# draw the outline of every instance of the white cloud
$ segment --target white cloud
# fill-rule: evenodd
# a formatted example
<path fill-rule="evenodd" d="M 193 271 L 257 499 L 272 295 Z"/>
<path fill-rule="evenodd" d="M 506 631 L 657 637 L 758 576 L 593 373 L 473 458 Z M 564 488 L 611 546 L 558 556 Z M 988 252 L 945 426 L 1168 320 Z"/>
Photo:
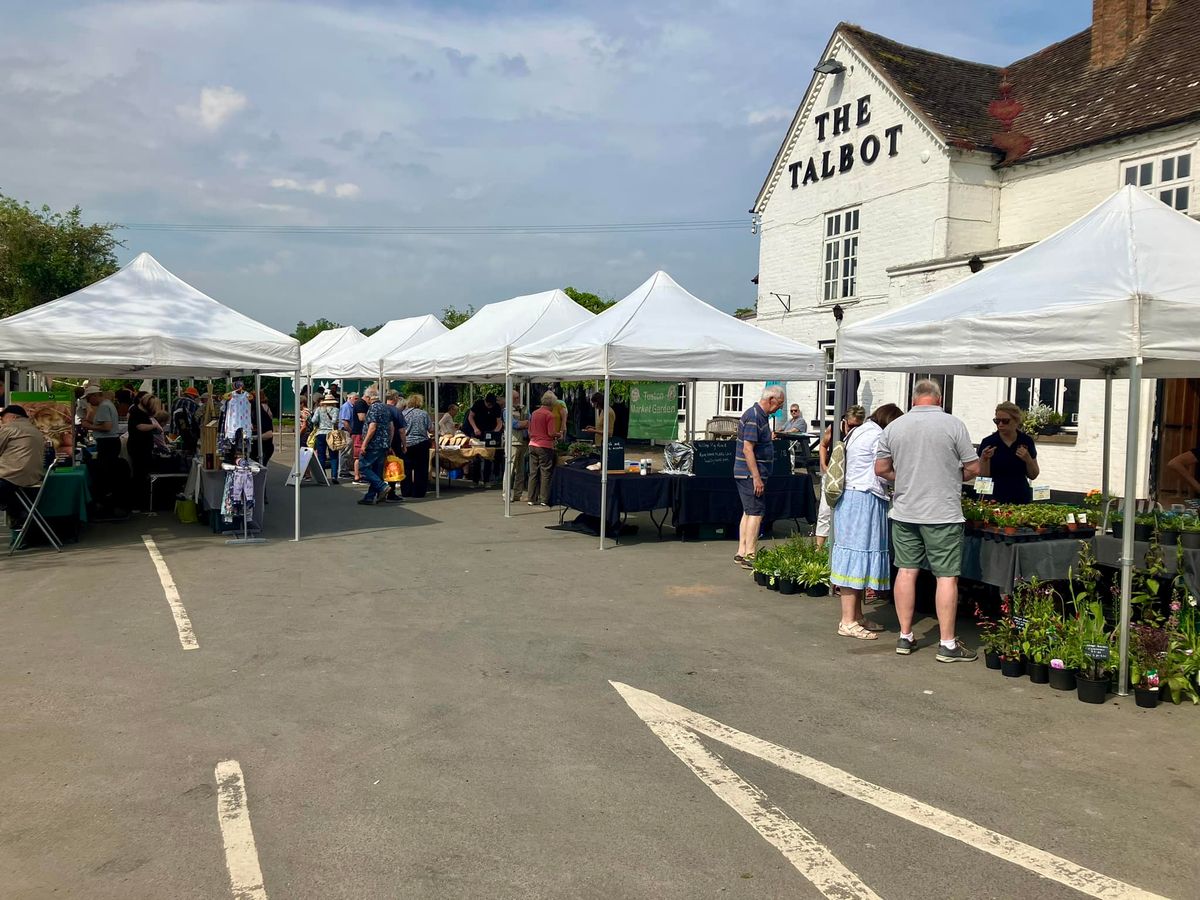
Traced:
<path fill-rule="evenodd" d="M 176 108 L 180 116 L 197 122 L 208 131 L 216 131 L 230 118 L 247 107 L 249 102 L 246 95 L 229 86 L 201 88 L 198 104 L 194 105 L 181 105 Z"/>
<path fill-rule="evenodd" d="M 305 182 L 292 178 L 274 178 L 268 183 L 274 189 L 309 193 L 318 196 L 324 196 L 331 193 L 337 198 L 346 199 L 357 197 L 361 192 L 360 187 L 356 184 L 349 182 L 333 184 L 324 179 L 319 179 Z"/>
<path fill-rule="evenodd" d="M 753 126 L 768 124 L 775 124 L 788 121 L 792 118 L 794 111 L 783 107 L 773 107 L 763 109 L 753 110 L 748 113 L 746 120 L 747 124 Z"/>

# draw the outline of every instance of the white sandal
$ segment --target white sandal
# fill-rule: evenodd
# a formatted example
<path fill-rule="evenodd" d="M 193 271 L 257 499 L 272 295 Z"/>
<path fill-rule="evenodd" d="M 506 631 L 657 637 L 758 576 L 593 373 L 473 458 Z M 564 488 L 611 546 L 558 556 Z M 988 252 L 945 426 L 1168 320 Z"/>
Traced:
<path fill-rule="evenodd" d="M 837 633 L 841 636 L 849 637 L 861 640 L 878 640 L 877 634 L 868 630 L 856 621 L 852 623 L 839 623 Z"/>

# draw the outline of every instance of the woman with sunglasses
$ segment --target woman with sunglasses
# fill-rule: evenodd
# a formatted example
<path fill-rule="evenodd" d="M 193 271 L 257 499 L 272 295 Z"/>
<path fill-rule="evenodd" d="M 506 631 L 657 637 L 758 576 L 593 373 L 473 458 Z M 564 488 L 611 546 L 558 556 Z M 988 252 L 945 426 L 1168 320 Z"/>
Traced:
<path fill-rule="evenodd" d="M 1036 479 L 1040 474 L 1035 443 L 1029 435 L 1020 430 L 1022 414 L 1019 408 L 1011 402 L 1002 402 L 996 408 L 994 422 L 998 429 L 982 441 L 979 446 L 980 474 L 993 480 L 993 494 L 988 498 L 998 503 L 1024 504 L 1032 502 L 1031 479 Z"/>

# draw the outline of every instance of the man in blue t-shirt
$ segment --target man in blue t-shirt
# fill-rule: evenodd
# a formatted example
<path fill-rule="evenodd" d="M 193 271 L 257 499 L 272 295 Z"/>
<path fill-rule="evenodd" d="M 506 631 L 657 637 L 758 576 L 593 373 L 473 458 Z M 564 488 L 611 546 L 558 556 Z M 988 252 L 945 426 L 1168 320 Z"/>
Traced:
<path fill-rule="evenodd" d="M 740 525 L 739 546 L 734 563 L 751 570 L 766 507 L 764 494 L 766 479 L 770 476 L 773 462 L 773 430 L 770 417 L 784 405 L 785 397 L 782 386 L 772 384 L 763 390 L 760 400 L 742 414 L 735 444 L 734 477 L 744 510 Z"/>

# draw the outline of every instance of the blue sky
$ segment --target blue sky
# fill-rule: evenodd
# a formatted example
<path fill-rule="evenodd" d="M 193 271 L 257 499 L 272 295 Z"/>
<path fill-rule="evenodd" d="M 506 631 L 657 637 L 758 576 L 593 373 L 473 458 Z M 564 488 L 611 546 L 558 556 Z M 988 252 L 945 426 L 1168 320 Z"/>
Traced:
<path fill-rule="evenodd" d="M 1088 26 L 1091 0 L 931 3 L 909 0 L 749 3 L 730 0 L 571 2 L 141 2 L 37 4 L 0 0 L 0 192 L 38 204 L 82 205 L 90 218 L 123 222 L 318 225 L 438 225 L 644 222 L 746 218 L 746 227 L 735 231 L 511 236 L 358 236 L 127 232 L 122 261 L 145 249 L 182 277 L 243 312 L 284 330 L 321 316 L 358 325 L 567 285 L 619 298 L 661 267 L 698 295 L 726 309 L 753 304 L 758 247 L 747 214 L 821 50 L 839 19 L 939 52 L 1002 65 Z"/>

